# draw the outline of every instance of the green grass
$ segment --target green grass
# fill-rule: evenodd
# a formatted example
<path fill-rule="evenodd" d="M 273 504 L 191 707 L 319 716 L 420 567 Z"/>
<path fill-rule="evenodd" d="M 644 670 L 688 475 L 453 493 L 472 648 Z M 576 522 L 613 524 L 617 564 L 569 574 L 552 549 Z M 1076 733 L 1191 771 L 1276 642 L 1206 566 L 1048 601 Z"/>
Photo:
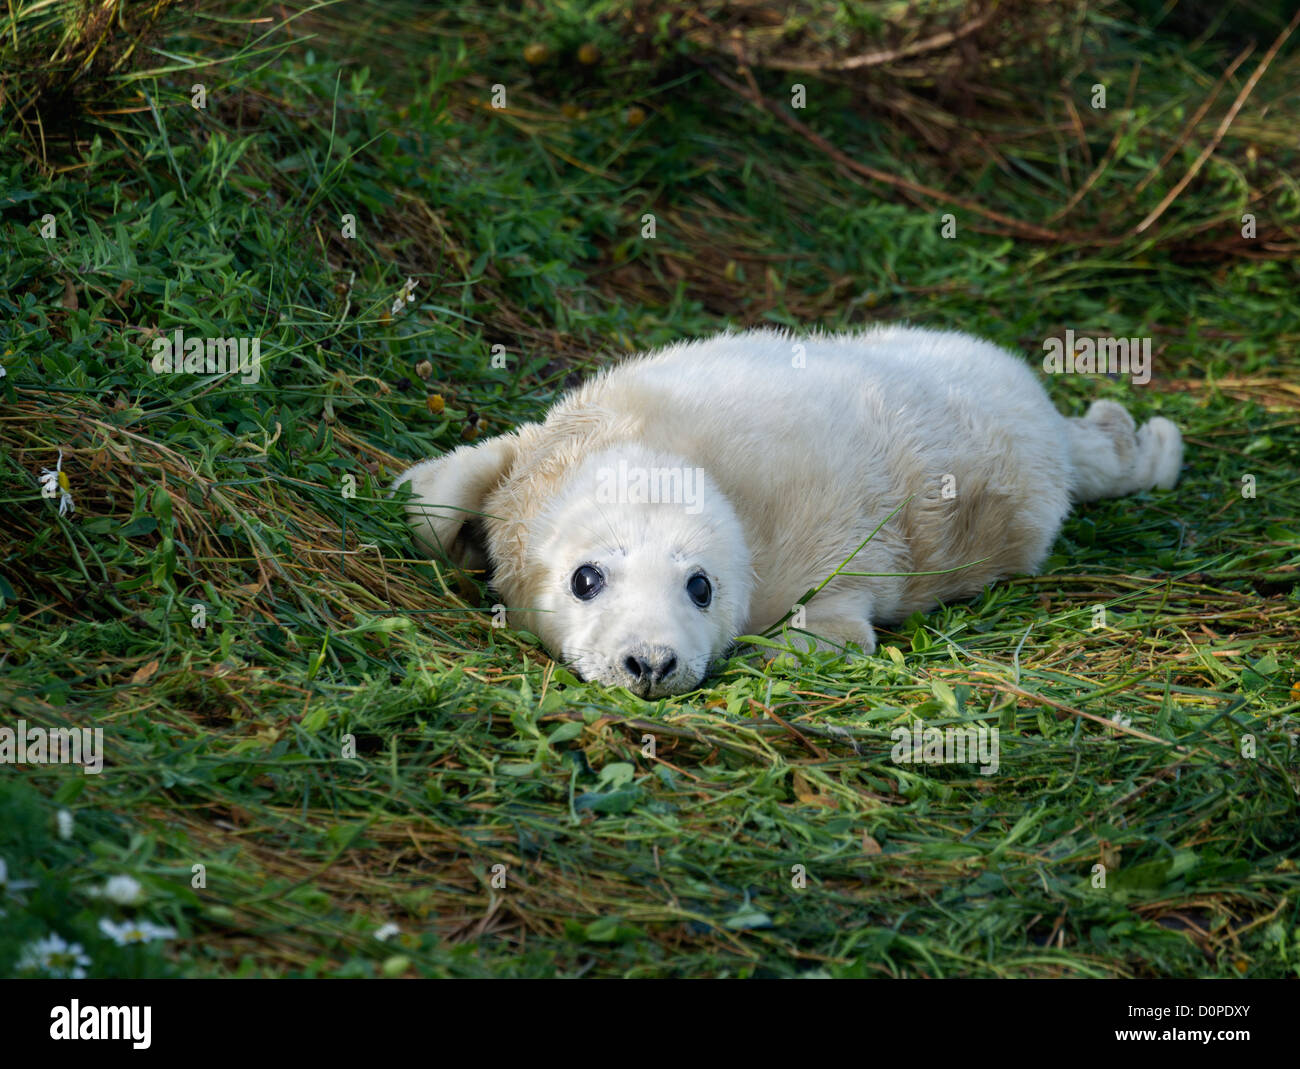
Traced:
<path fill-rule="evenodd" d="M 1281 47 L 1206 164 L 1146 231 L 1134 230 L 1176 188 L 1283 26 L 1265 15 L 1257 48 L 1217 93 L 1214 83 L 1243 46 L 1147 23 L 1117 4 L 1086 11 L 1060 46 L 985 72 L 966 91 L 874 73 L 860 81 L 808 77 L 809 108 L 788 109 L 790 75 L 756 68 L 762 98 L 892 184 L 856 173 L 750 98 L 750 84 L 712 43 L 622 21 L 619 5 L 546 2 L 532 12 L 353 1 L 282 18 L 285 5 L 204 5 L 204 15 L 172 12 L 136 67 L 29 106 L 10 89 L 0 110 L 0 699 L 5 725 L 103 727 L 107 768 L 97 777 L 57 764 L 0 769 L 0 856 L 7 864 L 0 974 L 15 974 L 23 946 L 53 933 L 84 947 L 90 975 L 1300 976 L 1298 849 L 1300 324 L 1295 130 L 1300 119 L 1300 52 Z M 839 328 L 899 318 L 972 331 L 1040 359 L 1042 340 L 1064 331 L 1154 338 L 1156 370 L 1149 386 L 1073 375 L 1046 382 L 1064 411 L 1106 396 L 1184 427 L 1188 464 L 1177 490 L 1080 508 L 1044 570 L 882 632 L 880 654 L 850 664 L 819 653 L 795 662 L 734 655 L 699 693 L 654 703 L 573 680 L 528 637 L 492 627 L 492 593 L 415 549 L 387 482 L 403 465 L 539 417 L 565 386 L 617 354 L 744 323 Z M 262 339 L 261 380 L 150 373 L 152 338 L 173 332 Z M 893 762 L 891 730 L 920 719 L 930 726 L 980 723 L 1000 729 L 1000 770 Z M 177 938 L 122 948 L 99 932 L 99 919 L 131 916 L 175 927 Z M 62 517 L 37 482 L 61 452 L 76 509 Z M 854 49 L 863 30 L 835 4 L 822 46 Z M 119 873 L 141 882 L 143 902 L 122 907 L 93 892 Z M 388 309 L 409 276 L 417 299 L 394 317 Z M 509 110 L 489 107 L 493 84 L 506 85 Z M 600 64 L 577 63 L 582 43 L 599 46 Z M 1097 83 L 1108 85 L 1108 109 L 1088 106 Z M 1255 240 L 1241 239 L 1242 213 L 1257 216 Z"/>

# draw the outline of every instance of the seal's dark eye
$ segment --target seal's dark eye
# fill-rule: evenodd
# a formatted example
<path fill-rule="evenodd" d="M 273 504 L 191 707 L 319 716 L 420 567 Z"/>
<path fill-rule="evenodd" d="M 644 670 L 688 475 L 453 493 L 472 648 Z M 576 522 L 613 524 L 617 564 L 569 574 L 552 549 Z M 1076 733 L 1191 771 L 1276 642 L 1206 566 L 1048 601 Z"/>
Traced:
<path fill-rule="evenodd" d="M 594 567 L 590 565 L 583 565 L 574 572 L 571 581 L 571 588 L 575 596 L 583 600 L 589 600 L 598 594 L 603 587 L 605 580 L 601 573 Z"/>
<path fill-rule="evenodd" d="M 697 573 L 688 580 L 686 587 L 688 593 L 694 603 L 699 607 L 703 608 L 710 604 L 712 596 L 711 584 L 705 575 Z"/>

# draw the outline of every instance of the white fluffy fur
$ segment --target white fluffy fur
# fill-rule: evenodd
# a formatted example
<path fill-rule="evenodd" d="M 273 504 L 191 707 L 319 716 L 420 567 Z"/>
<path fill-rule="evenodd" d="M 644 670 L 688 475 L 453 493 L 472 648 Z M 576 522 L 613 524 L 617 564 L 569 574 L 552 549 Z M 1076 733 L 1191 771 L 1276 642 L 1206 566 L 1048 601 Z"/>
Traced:
<path fill-rule="evenodd" d="M 395 481 L 411 484 L 410 518 L 424 547 L 471 568 L 486 564 L 515 624 L 536 632 L 551 651 L 585 678 L 626 686 L 648 698 L 693 689 L 737 635 L 759 633 L 789 613 L 798 599 L 838 569 L 890 513 L 911 499 L 843 570 L 884 575 L 835 577 L 806 607 L 806 629 L 822 644 L 876 649 L 872 621 L 889 621 L 977 592 L 995 578 L 1039 569 L 1072 503 L 1175 485 L 1182 463 L 1182 437 L 1173 423 L 1157 417 L 1137 430 L 1126 409 L 1110 401 L 1095 402 L 1083 419 L 1060 416 L 1026 362 L 990 343 L 960 333 L 884 326 L 856 335 L 794 337 L 774 331 L 755 331 L 681 344 L 617 365 L 560 399 L 543 422 L 414 466 Z M 695 505 L 608 499 L 606 480 L 622 460 L 630 471 L 672 467 L 707 471 Z M 598 568 L 605 589 L 586 602 L 571 591 L 571 576 L 582 564 Z M 714 600 L 702 610 L 689 598 L 685 583 L 698 571 L 708 576 Z"/>

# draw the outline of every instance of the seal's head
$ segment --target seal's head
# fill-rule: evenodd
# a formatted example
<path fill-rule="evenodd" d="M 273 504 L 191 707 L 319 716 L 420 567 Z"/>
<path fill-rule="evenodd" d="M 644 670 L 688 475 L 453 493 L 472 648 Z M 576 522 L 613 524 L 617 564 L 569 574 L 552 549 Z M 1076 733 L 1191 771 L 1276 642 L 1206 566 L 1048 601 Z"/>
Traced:
<path fill-rule="evenodd" d="M 396 480 L 412 484 L 411 519 L 426 547 L 445 551 L 460 564 L 486 565 L 514 623 L 538 634 L 551 652 L 583 679 L 625 687 L 646 699 L 698 688 L 712 663 L 731 644 L 747 617 L 754 578 L 743 528 L 731 504 L 704 470 L 677 457 L 627 443 L 603 449 L 564 465 L 531 462 L 516 437 L 508 435 L 415 467 Z"/>

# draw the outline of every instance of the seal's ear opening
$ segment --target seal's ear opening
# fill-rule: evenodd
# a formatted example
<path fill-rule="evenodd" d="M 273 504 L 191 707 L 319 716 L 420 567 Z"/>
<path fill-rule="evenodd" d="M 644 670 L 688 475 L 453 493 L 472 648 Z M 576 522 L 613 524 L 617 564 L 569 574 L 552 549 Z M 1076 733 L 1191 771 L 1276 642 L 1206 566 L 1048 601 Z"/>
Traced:
<path fill-rule="evenodd" d="M 490 439 L 476 446 L 463 446 L 446 455 L 425 461 L 406 470 L 393 483 L 392 490 L 409 483 L 412 494 L 407 504 L 407 515 L 418 543 L 432 556 L 444 556 L 464 570 L 485 570 L 490 566 L 486 550 L 484 505 L 486 498 L 505 478 L 517 454 L 517 438 L 512 434 Z"/>

